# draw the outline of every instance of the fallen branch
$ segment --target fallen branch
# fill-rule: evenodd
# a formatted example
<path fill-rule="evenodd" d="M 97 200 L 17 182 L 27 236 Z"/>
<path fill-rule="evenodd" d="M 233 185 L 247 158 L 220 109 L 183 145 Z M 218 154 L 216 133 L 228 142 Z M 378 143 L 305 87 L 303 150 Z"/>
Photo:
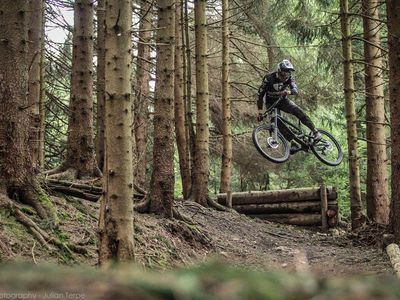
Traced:
<path fill-rule="evenodd" d="M 49 184 L 47 187 L 51 190 L 56 192 L 60 192 L 64 194 L 76 197 L 87 200 L 93 202 L 97 202 L 101 195 L 88 193 L 83 191 L 76 188 L 69 187 L 65 186 L 60 186 L 52 184 Z"/>
<path fill-rule="evenodd" d="M 47 178 L 46 183 L 51 184 L 53 184 L 59 186 L 63 186 L 80 189 L 94 194 L 98 194 L 101 195 L 103 191 L 102 187 L 100 186 L 90 185 L 78 183 L 71 182 L 62 180 L 48 179 Z"/>
<path fill-rule="evenodd" d="M 68 181 L 48 178 L 43 182 L 43 186 L 49 190 L 50 190 L 79 198 L 93 202 L 97 202 L 100 197 L 103 193 L 102 187 L 93 185 L 89 185 L 80 183 L 76 183 Z M 146 192 L 142 188 L 139 193 L 134 193 L 134 200 L 143 200 L 146 195 L 140 192 Z"/>

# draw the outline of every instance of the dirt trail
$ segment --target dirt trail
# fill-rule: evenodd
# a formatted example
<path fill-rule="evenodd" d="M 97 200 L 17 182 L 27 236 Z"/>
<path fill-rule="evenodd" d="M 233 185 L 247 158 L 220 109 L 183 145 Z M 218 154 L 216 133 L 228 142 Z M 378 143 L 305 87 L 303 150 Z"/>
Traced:
<path fill-rule="evenodd" d="M 208 234 L 212 241 L 218 254 L 226 259 L 239 265 L 261 269 L 296 270 L 310 270 L 326 277 L 356 274 L 392 274 L 392 269 L 386 253 L 377 246 L 361 245 L 356 236 L 342 229 L 334 229 L 327 233 L 322 233 L 317 229 L 303 228 L 296 226 L 278 224 L 250 218 L 243 215 L 214 211 L 214 210 L 202 208 L 196 213 L 194 206 L 185 206 L 185 210 L 192 212 L 194 221 L 198 222 Z"/>

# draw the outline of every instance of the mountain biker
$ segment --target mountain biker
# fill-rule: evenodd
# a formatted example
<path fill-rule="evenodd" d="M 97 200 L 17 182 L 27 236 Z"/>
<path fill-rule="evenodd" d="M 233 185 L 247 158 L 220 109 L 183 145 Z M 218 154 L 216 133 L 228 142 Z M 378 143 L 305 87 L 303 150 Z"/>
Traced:
<path fill-rule="evenodd" d="M 288 99 L 288 95 L 298 95 L 298 88 L 292 74 L 295 70 L 292 64 L 288 59 L 284 59 L 279 63 L 275 72 L 265 75 L 258 91 L 258 98 L 257 102 L 258 112 L 257 121 L 260 122 L 263 120 L 263 106 L 265 102 L 267 108 L 268 107 L 275 103 L 280 97 L 282 98 L 276 107 L 280 110 L 295 116 L 306 126 L 313 132 L 314 141 L 317 141 L 321 139 L 321 133 L 316 128 L 314 124 L 304 111 L 292 101 Z"/>

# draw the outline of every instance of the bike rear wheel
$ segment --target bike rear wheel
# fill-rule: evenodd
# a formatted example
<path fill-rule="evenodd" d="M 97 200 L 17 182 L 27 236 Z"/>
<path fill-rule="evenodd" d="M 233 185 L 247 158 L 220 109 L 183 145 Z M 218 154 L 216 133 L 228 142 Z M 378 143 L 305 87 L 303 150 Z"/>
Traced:
<path fill-rule="evenodd" d="M 313 144 L 310 147 L 315 156 L 322 162 L 328 165 L 333 166 L 337 166 L 342 162 L 343 158 L 343 153 L 342 149 L 340 145 L 333 135 L 325 130 L 321 129 L 318 129 L 321 134 L 321 139 Z"/>
<path fill-rule="evenodd" d="M 253 130 L 252 138 L 255 146 L 258 151 L 262 156 L 271 161 L 277 163 L 282 163 L 288 160 L 290 152 L 290 147 L 288 142 L 282 135 L 279 131 L 278 131 L 276 140 L 274 136 L 274 131 L 271 125 L 262 124 L 264 125 L 260 125 Z"/>

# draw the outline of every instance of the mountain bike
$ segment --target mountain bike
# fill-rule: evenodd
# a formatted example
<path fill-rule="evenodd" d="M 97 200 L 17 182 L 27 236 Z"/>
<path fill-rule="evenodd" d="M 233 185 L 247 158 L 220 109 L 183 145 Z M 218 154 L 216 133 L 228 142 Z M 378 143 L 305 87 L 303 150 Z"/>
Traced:
<path fill-rule="evenodd" d="M 267 159 L 275 163 L 282 163 L 288 160 L 291 154 L 301 151 L 307 152 L 311 151 L 319 160 L 325 164 L 332 166 L 337 166 L 343 161 L 343 152 L 341 146 L 333 135 L 329 132 L 323 129 L 317 128 L 321 134 L 321 139 L 315 140 L 312 132 L 306 133 L 301 127 L 294 124 L 282 116 L 276 107 L 282 98 L 279 98 L 275 103 L 264 112 L 264 118 L 265 122 L 254 129 L 252 135 L 253 143 L 260 154 Z"/>

